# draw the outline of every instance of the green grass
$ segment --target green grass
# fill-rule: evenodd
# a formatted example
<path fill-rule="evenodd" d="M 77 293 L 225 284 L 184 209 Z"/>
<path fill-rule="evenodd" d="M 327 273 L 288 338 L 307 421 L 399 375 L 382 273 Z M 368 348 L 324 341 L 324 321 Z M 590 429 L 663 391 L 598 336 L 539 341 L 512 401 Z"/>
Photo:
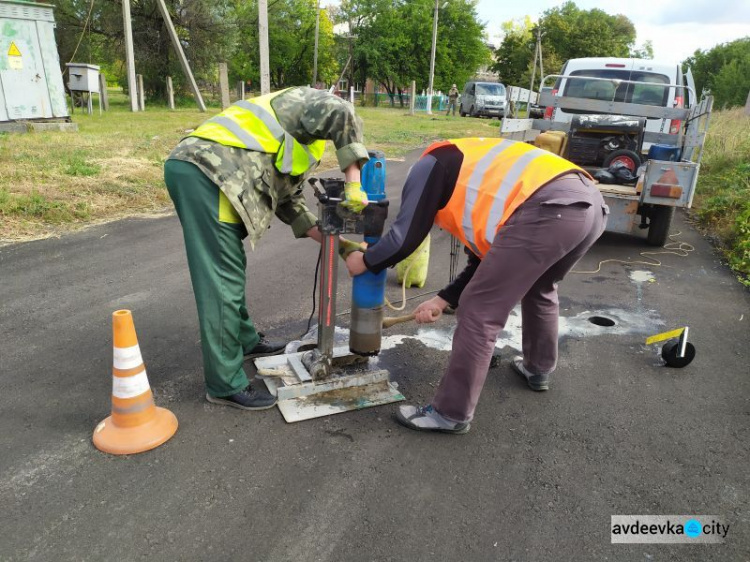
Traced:
<path fill-rule="evenodd" d="M 693 215 L 701 226 L 715 237 L 729 264 L 744 284 L 750 287 L 750 134 L 750 119 L 742 109 L 714 112 L 705 146 L 700 175 L 693 206 Z"/>
<path fill-rule="evenodd" d="M 80 151 L 76 151 L 70 156 L 64 164 L 63 172 L 68 175 L 73 176 L 83 176 L 85 177 L 98 175 L 101 170 L 101 166 L 90 162 L 85 153 Z"/>
<path fill-rule="evenodd" d="M 18 240 L 47 235 L 93 222 L 172 208 L 163 181 L 163 162 L 182 137 L 219 110 L 210 107 L 208 113 L 200 113 L 194 106 L 184 105 L 175 110 L 149 105 L 144 112 L 131 113 L 126 95 L 110 89 L 110 111 L 100 116 L 97 110 L 91 117 L 78 110 L 72 117 L 79 127 L 78 133 L 53 132 L 18 134 L 0 134 L 0 240 Z M 368 148 L 383 150 L 388 158 L 395 158 L 438 139 L 467 136 L 497 136 L 497 121 L 418 114 L 410 117 L 406 108 L 356 108 L 365 123 L 365 141 Z M 332 169 L 337 166 L 334 148 L 329 144 L 320 169 Z"/>
<path fill-rule="evenodd" d="M 35 191 L 27 195 L 9 193 L 6 188 L 0 188 L 0 217 L 15 217 L 22 221 L 41 221 L 48 224 L 58 225 L 75 221 L 81 221 L 90 218 L 88 204 L 84 202 L 51 201 L 43 195 Z"/>

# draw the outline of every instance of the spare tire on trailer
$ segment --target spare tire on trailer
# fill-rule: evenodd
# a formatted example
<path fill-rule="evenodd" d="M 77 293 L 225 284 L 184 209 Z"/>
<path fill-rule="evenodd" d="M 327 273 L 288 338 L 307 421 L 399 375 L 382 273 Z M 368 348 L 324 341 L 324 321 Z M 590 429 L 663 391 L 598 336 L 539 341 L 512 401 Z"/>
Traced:
<path fill-rule="evenodd" d="M 602 165 L 603 168 L 609 168 L 614 162 L 622 162 L 634 175 L 642 163 L 640 156 L 634 151 L 626 149 L 620 149 L 612 152 L 603 160 Z"/>

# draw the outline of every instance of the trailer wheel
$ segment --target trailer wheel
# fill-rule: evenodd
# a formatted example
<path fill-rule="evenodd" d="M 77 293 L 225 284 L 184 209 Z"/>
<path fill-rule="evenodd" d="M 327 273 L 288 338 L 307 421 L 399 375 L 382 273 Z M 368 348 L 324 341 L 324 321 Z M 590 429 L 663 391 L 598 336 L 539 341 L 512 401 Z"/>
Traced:
<path fill-rule="evenodd" d="M 602 166 L 604 168 L 608 168 L 616 162 L 623 163 L 634 175 L 642 162 L 638 154 L 633 151 L 626 149 L 612 151 L 603 161 Z"/>
<path fill-rule="evenodd" d="M 661 247 L 665 245 L 669 239 L 669 234 L 676 207 L 670 206 L 655 206 L 651 208 L 650 218 L 650 222 L 648 230 L 647 241 L 648 245 Z"/>

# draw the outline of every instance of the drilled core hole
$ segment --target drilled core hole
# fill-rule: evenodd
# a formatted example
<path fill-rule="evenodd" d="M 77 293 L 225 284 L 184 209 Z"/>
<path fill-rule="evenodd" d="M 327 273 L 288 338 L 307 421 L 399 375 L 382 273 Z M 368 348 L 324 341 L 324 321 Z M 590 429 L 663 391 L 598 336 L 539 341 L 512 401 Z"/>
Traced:
<path fill-rule="evenodd" d="M 616 322 L 609 318 L 601 316 L 592 316 L 587 320 L 593 324 L 604 327 L 610 327 L 615 326 Z"/>

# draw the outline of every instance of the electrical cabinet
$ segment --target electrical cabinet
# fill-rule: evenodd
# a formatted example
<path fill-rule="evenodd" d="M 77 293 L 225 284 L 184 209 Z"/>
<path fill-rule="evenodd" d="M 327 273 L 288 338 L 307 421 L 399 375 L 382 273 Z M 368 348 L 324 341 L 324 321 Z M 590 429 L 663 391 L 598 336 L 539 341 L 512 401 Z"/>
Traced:
<path fill-rule="evenodd" d="M 65 119 L 69 116 L 63 80 L 54 33 L 55 25 L 52 5 L 17 0 L 0 0 L 0 123 L 21 120 Z"/>

